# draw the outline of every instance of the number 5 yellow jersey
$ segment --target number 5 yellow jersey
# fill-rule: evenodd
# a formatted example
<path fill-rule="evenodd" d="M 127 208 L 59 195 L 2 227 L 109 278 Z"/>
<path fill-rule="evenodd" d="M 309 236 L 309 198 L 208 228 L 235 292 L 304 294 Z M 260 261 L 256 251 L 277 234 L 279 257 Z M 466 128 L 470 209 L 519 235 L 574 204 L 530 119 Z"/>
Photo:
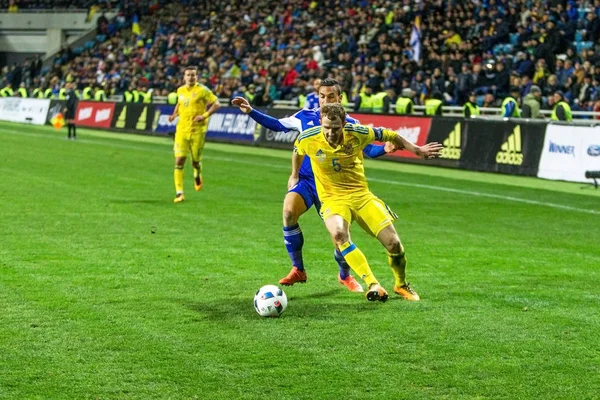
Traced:
<path fill-rule="evenodd" d="M 295 144 L 295 149 L 300 155 L 304 155 L 310 158 L 313 171 L 315 177 L 317 192 L 322 203 L 341 198 L 353 200 L 357 200 L 370 193 L 364 171 L 363 152 L 364 147 L 376 140 L 380 141 L 391 140 L 397 133 L 390 131 L 378 130 L 377 135 L 373 129 L 366 126 L 354 124 L 346 124 L 343 130 L 343 140 L 338 147 L 332 148 L 327 141 L 320 126 L 306 130 L 299 135 Z"/>
<path fill-rule="evenodd" d="M 197 84 L 189 88 L 185 85 L 177 88 L 178 104 L 178 111 L 179 119 L 177 125 L 177 132 L 192 134 L 205 131 L 208 123 L 208 119 L 201 122 L 193 122 L 194 117 L 201 115 L 207 110 L 207 105 L 211 104 L 218 100 L 214 93 L 204 86 Z"/>

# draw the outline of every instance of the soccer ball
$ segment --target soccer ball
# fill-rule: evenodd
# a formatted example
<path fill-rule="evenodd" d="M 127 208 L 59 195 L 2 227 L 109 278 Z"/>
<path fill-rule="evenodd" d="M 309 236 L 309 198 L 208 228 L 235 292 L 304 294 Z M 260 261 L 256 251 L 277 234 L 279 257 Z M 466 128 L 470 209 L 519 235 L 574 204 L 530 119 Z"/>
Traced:
<path fill-rule="evenodd" d="M 267 317 L 278 317 L 287 309 L 287 298 L 282 289 L 274 285 L 267 285 L 260 288 L 256 293 L 254 297 L 254 306 L 256 311 L 260 316 Z"/>

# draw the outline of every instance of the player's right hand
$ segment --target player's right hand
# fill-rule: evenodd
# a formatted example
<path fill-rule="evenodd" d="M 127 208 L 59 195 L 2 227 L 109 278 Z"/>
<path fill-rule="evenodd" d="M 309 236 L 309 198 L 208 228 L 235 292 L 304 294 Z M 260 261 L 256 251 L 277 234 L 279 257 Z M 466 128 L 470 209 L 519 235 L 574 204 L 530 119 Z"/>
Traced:
<path fill-rule="evenodd" d="M 242 97 L 235 97 L 231 102 L 233 105 L 238 106 L 243 113 L 248 114 L 253 110 L 253 109 L 247 99 L 246 99 Z"/>
<path fill-rule="evenodd" d="M 289 180 L 288 181 L 288 190 L 289 190 L 298 184 L 299 180 L 299 178 L 298 176 L 294 177 L 295 176 L 290 176 Z"/>
<path fill-rule="evenodd" d="M 174 115 L 170 115 L 168 118 L 169 123 L 170 122 L 174 122 L 173 121 L 176 117 Z"/>

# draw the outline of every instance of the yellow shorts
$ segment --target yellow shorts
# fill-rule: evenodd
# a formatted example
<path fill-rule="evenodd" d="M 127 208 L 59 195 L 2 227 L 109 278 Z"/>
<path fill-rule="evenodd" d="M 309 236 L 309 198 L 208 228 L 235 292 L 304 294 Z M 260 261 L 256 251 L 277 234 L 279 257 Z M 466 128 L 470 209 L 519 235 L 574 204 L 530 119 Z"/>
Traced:
<path fill-rule="evenodd" d="M 201 161 L 205 143 L 206 129 L 202 129 L 197 133 L 192 134 L 186 133 L 181 133 L 177 132 L 175 136 L 174 149 L 174 153 L 175 157 L 186 157 L 190 153 L 192 161 Z"/>
<path fill-rule="evenodd" d="M 355 221 L 368 233 L 376 238 L 382 230 L 393 223 L 398 217 L 384 202 L 371 193 L 369 195 L 361 198 L 360 201 L 353 200 L 339 199 L 327 201 L 321 205 L 321 217 L 325 220 L 330 216 L 335 214 L 339 215 L 349 224 Z"/>

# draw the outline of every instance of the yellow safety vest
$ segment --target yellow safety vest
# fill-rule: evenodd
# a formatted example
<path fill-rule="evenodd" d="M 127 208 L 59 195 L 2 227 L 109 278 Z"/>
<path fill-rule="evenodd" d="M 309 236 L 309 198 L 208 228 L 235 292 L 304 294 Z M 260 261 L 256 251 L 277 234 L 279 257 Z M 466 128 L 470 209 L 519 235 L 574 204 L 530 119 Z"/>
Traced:
<path fill-rule="evenodd" d="M 167 100 L 168 104 L 174 105 L 177 104 L 178 100 L 178 96 L 177 93 L 173 92 L 172 92 L 168 94 Z"/>
<path fill-rule="evenodd" d="M 102 89 L 98 90 L 97 90 L 94 96 L 95 101 L 105 101 L 106 99 L 106 95 L 104 90 Z"/>
<path fill-rule="evenodd" d="M 380 92 L 372 96 L 372 111 L 375 113 L 382 113 L 383 111 L 384 103 L 384 99 L 387 95 L 387 93 L 385 92 Z"/>
<path fill-rule="evenodd" d="M 364 93 L 360 93 L 359 95 L 361 100 L 359 111 L 364 112 L 371 112 L 373 108 L 373 95 L 369 96 L 368 95 Z"/>
<path fill-rule="evenodd" d="M 29 97 L 28 96 L 27 89 L 23 88 L 19 88 L 18 91 L 19 95 L 23 98 Z"/>
<path fill-rule="evenodd" d="M 564 109 L 566 120 L 564 121 L 572 121 L 572 111 L 568 103 L 563 101 L 559 101 L 555 106 L 551 115 L 551 120 L 553 120 L 558 121 L 559 119 L 557 115 L 557 110 L 559 106 L 562 106 Z"/>
<path fill-rule="evenodd" d="M 425 102 L 425 115 L 431 116 L 435 116 L 437 112 L 438 108 L 442 106 L 442 101 L 438 99 L 427 99 Z"/>
<path fill-rule="evenodd" d="M 152 103 L 152 92 L 146 92 L 141 94 L 143 97 L 143 103 Z"/>
<path fill-rule="evenodd" d="M 404 115 L 408 115 L 413 114 L 414 110 L 414 105 L 412 99 L 404 97 L 399 97 L 396 102 L 396 106 L 395 108 L 396 114 Z"/>
<path fill-rule="evenodd" d="M 84 100 L 88 100 L 92 99 L 92 95 L 91 93 L 93 89 L 90 87 L 85 87 L 82 93 L 83 97 Z"/>
<path fill-rule="evenodd" d="M 469 102 L 466 102 L 463 108 L 463 115 L 466 116 L 466 110 L 469 109 L 470 111 L 470 116 L 479 116 L 480 114 L 480 110 L 478 106 Z"/>
<path fill-rule="evenodd" d="M 61 88 L 59 91 L 59 95 L 58 98 L 65 101 L 66 97 L 67 92 L 65 88 Z"/>

